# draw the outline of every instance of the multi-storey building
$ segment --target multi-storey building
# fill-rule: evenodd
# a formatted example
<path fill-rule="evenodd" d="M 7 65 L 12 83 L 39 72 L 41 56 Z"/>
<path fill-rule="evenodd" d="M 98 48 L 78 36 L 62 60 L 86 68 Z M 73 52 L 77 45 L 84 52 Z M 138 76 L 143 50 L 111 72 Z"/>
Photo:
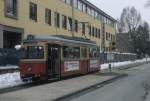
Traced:
<path fill-rule="evenodd" d="M 116 20 L 101 10 L 97 7 L 86 0 L 32 0 L 0 0 L 0 48 L 10 48 L 17 44 L 20 44 L 21 41 L 29 35 L 62 35 L 80 37 L 86 38 L 95 41 L 100 48 L 109 51 L 111 50 L 111 43 L 115 41 L 116 27 Z"/>

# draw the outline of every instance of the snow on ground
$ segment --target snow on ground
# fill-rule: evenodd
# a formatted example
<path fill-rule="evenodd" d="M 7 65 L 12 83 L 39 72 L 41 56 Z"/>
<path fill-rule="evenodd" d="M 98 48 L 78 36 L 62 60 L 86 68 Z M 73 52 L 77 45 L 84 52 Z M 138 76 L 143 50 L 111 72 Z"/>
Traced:
<path fill-rule="evenodd" d="M 150 58 L 147 58 L 147 61 L 146 58 L 144 58 L 144 59 L 132 61 L 128 61 L 120 62 L 109 63 L 103 64 L 101 66 L 101 70 L 108 69 L 110 63 L 112 67 L 117 67 L 115 68 L 122 66 L 128 65 L 136 63 L 140 63 L 148 61 L 150 61 Z"/>
<path fill-rule="evenodd" d="M 16 66 L 8 65 L 6 66 L 0 66 L 0 70 L 5 69 L 18 69 L 20 67 Z"/>
<path fill-rule="evenodd" d="M 20 73 L 18 72 L 14 72 L 16 73 L 9 73 L 0 75 L 0 89 L 5 88 L 16 86 L 22 84 L 23 84 L 23 83 L 20 78 Z"/>
<path fill-rule="evenodd" d="M 0 75 L 0 89 L 5 88 L 16 86 L 24 83 L 21 81 L 20 74 L 19 72 L 14 72 L 16 73 L 9 73 Z M 111 63 L 113 67 L 123 66 L 126 65 L 136 63 L 145 62 L 146 60 L 147 59 L 143 59 L 141 60 L 131 61 L 119 62 L 115 63 Z M 108 64 L 102 64 L 101 67 L 102 71 L 104 69 L 108 69 L 108 65 L 110 64 L 106 63 Z M 7 66 L 5 67 L 0 67 L 1 68 L 19 68 L 16 66 Z M 147 61 L 150 61 L 150 58 L 148 58 Z"/>

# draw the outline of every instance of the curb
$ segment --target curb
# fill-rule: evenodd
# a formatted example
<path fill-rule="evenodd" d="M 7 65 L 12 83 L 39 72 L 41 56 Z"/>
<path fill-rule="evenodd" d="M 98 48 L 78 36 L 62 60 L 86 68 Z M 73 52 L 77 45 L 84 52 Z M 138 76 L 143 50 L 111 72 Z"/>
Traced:
<path fill-rule="evenodd" d="M 124 77 L 128 75 L 126 74 L 118 74 L 118 76 L 116 76 L 108 80 L 94 84 L 94 85 L 87 87 L 83 89 L 81 89 L 77 91 L 71 93 L 63 96 L 55 99 L 51 101 L 67 101 L 65 99 L 69 98 L 67 97 L 79 96 L 81 95 L 77 95 L 83 92 L 85 92 L 89 90 L 95 90 L 95 89 L 103 87 L 105 85 L 112 83 L 114 81 Z"/>

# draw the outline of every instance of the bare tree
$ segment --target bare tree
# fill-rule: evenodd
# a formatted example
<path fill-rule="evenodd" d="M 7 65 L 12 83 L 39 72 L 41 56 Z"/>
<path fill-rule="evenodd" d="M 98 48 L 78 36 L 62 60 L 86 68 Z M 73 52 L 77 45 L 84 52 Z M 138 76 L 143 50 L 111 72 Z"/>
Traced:
<path fill-rule="evenodd" d="M 141 16 L 139 12 L 134 8 L 136 7 L 130 7 L 132 8 L 128 7 L 126 8 L 124 8 L 119 21 L 118 26 L 118 31 L 121 33 L 128 33 L 129 37 L 130 44 L 133 46 L 133 50 L 131 51 L 135 52 L 136 51 L 135 48 L 135 43 L 136 31 L 139 26 L 139 24 L 140 26 L 142 21 L 141 20 Z"/>
<path fill-rule="evenodd" d="M 148 0 L 145 5 L 145 7 L 150 7 L 150 0 Z"/>
<path fill-rule="evenodd" d="M 133 7 L 129 8 L 131 7 L 126 7 L 128 8 L 124 8 L 119 21 L 119 26 L 118 24 L 119 28 L 118 29 L 122 32 L 127 32 L 131 33 L 136 30 L 141 23 L 141 16 L 139 12 L 138 14 L 138 11 Z"/>

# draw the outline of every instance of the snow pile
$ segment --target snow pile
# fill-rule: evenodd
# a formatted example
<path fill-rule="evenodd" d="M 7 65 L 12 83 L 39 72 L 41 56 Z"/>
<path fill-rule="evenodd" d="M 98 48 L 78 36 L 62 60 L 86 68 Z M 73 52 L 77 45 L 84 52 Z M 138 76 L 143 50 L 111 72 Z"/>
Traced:
<path fill-rule="evenodd" d="M 146 62 L 146 58 L 144 58 L 144 59 L 132 61 L 128 61 L 120 62 L 109 63 L 103 64 L 101 66 L 101 70 L 108 69 L 109 65 L 110 63 L 112 67 L 117 67 L 115 68 L 119 67 L 132 64 L 137 63 L 141 63 Z M 150 58 L 147 58 L 147 61 L 150 61 Z"/>
<path fill-rule="evenodd" d="M 10 87 L 16 86 L 24 83 L 21 81 L 20 74 L 21 73 L 17 72 L 15 73 L 9 73 L 0 75 L 0 89 Z"/>
<path fill-rule="evenodd" d="M 21 49 L 21 45 L 15 45 L 15 47 L 13 47 L 17 50 L 20 50 Z"/>
<path fill-rule="evenodd" d="M 11 66 L 8 65 L 6 66 L 2 66 L 1 65 L 0 70 L 3 69 L 18 69 L 20 67 L 16 66 L 13 66 L 9 65 Z"/>

